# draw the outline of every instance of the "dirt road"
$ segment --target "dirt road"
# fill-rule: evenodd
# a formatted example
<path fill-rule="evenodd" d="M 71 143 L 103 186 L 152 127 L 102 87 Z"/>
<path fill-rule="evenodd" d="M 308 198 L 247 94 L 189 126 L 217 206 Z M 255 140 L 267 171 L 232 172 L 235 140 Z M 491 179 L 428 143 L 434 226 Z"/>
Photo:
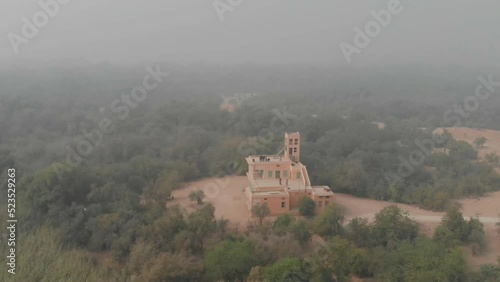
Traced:
<path fill-rule="evenodd" d="M 196 204 L 189 200 L 188 194 L 194 190 L 205 190 L 207 195 L 206 201 L 211 203 L 216 207 L 215 217 L 229 219 L 233 227 L 244 231 L 251 217 L 245 202 L 245 196 L 243 190 L 248 184 L 246 176 L 232 176 L 224 178 L 211 178 L 189 183 L 182 188 L 173 192 L 175 200 L 168 203 L 168 206 L 179 204 L 188 211 L 196 210 Z M 468 256 L 470 262 L 474 265 L 489 263 L 496 263 L 497 256 L 500 255 L 500 236 L 497 232 L 496 223 L 500 221 L 500 192 L 495 192 L 480 198 L 458 200 L 462 205 L 462 212 L 465 217 L 478 217 L 485 226 L 485 232 L 490 244 L 487 254 L 481 256 Z M 342 194 L 335 194 L 335 203 L 340 204 L 346 207 L 348 220 L 354 217 L 362 217 L 373 219 L 374 215 L 382 209 L 395 203 L 355 197 L 350 195 Z M 432 236 L 435 228 L 439 225 L 444 213 L 424 210 L 412 205 L 396 204 L 401 209 L 408 212 L 413 219 L 421 224 L 421 229 L 427 236 Z"/>
<path fill-rule="evenodd" d="M 410 214 L 410 218 L 418 222 L 425 223 L 437 223 L 441 222 L 442 218 L 442 216 L 422 215 L 414 214 Z M 495 224 L 500 221 L 499 218 L 495 217 L 478 217 L 479 220 L 484 224 Z M 358 217 L 365 218 L 372 220 L 374 219 L 376 213 L 372 213 L 370 214 L 366 214 L 358 216 Z M 468 220 L 472 217 L 463 217 L 467 220 Z M 349 217 L 348 220 L 352 219 L 354 217 Z"/>

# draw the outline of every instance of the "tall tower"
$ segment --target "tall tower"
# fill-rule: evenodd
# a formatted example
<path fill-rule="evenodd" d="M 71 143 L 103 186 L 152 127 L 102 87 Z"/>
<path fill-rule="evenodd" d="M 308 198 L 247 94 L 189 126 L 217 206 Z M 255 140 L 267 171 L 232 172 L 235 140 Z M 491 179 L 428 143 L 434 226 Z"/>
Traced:
<path fill-rule="evenodd" d="M 285 133 L 285 157 L 295 162 L 300 162 L 300 135 L 299 131 L 294 133 Z"/>

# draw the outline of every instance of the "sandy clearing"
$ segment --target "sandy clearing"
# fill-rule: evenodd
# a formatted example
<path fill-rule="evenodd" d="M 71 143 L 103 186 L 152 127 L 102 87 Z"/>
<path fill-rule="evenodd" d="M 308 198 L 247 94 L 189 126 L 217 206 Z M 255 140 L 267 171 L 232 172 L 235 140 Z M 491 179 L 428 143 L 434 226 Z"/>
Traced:
<path fill-rule="evenodd" d="M 244 189 L 248 182 L 246 176 L 232 176 L 224 178 L 211 178 L 189 183 L 180 189 L 173 192 L 174 200 L 169 202 L 167 206 L 179 204 L 188 211 L 196 210 L 197 205 L 189 200 L 188 196 L 190 192 L 198 189 L 204 190 L 207 196 L 206 201 L 210 202 L 216 207 L 215 214 L 216 218 L 222 218 L 229 219 L 233 227 L 244 231 L 251 219 L 245 201 Z M 467 256 L 472 266 L 488 263 L 496 263 L 497 258 L 500 254 L 500 236 L 497 232 L 496 222 L 500 221 L 500 192 L 496 192 L 477 199 L 463 199 L 458 201 L 463 205 L 462 212 L 465 217 L 478 216 L 485 226 L 485 231 L 490 244 L 488 250 L 483 256 Z M 348 220 L 354 217 L 362 217 L 373 219 L 374 215 L 386 206 L 396 205 L 403 210 L 408 212 L 412 218 L 421 224 L 420 230 L 428 236 L 432 236 L 435 229 L 439 224 L 444 213 L 424 210 L 415 206 L 355 197 L 350 195 L 336 193 L 334 202 L 342 205 L 346 208 Z M 470 249 L 465 248 L 466 252 L 470 253 Z"/>
<path fill-rule="evenodd" d="M 498 216 L 500 213 L 500 192 L 496 192 L 478 199 L 464 199 L 458 201 L 463 205 L 462 212 L 467 220 L 472 216 L 479 216 L 479 220 L 483 223 L 486 236 L 488 240 L 488 249 L 483 255 L 479 256 L 472 255 L 470 248 L 463 248 L 467 254 L 467 259 L 471 265 L 476 266 L 489 263 L 493 264 L 497 264 L 497 257 L 500 256 L 500 235 L 497 231 L 496 223 L 500 221 Z M 350 195 L 336 194 L 336 203 L 344 205 L 347 209 L 348 213 L 348 219 L 355 217 L 363 217 L 372 220 L 377 212 L 383 208 L 392 205 L 393 203 L 368 199 L 357 198 Z M 439 225 L 444 213 L 438 212 L 427 211 L 414 206 L 402 204 L 397 204 L 398 207 L 408 212 L 410 217 L 421 224 L 420 229 L 422 233 L 428 236 L 433 236 L 435 230 Z"/>
<path fill-rule="evenodd" d="M 486 223 L 484 229 L 488 242 L 488 246 L 487 250 L 484 255 L 478 256 L 474 256 L 471 252 L 470 248 L 465 251 L 468 253 L 468 260 L 472 265 L 477 266 L 484 264 L 497 264 L 497 258 L 500 257 L 500 235 L 497 231 L 497 226 L 490 224 L 486 225 Z"/>
<path fill-rule="evenodd" d="M 180 189 L 176 190 L 172 194 L 175 200 L 168 202 L 167 207 L 178 204 L 187 210 L 192 211 L 196 209 L 197 205 L 190 201 L 188 196 L 192 191 L 199 190 L 203 190 L 206 196 L 205 200 L 211 203 L 215 206 L 215 215 L 216 219 L 223 218 L 227 219 L 240 230 L 245 230 L 250 218 L 250 214 L 245 203 L 245 197 L 243 189 L 248 186 L 248 181 L 246 176 L 232 176 L 223 178 L 213 178 L 205 179 L 189 183 Z"/>
<path fill-rule="evenodd" d="M 441 216 L 445 213 L 425 210 L 413 205 L 401 204 L 384 201 L 380 201 L 371 199 L 359 198 L 351 195 L 336 193 L 335 196 L 336 202 L 346 207 L 348 216 L 351 217 L 362 216 L 372 214 L 377 212 L 385 207 L 392 205 L 396 205 L 403 210 L 406 211 L 412 215 L 427 216 Z M 462 213 L 467 217 L 479 217 L 490 218 L 486 221 L 491 221 L 491 218 L 496 218 L 498 219 L 500 215 L 500 191 L 490 193 L 480 198 L 470 198 L 457 200 L 462 206 Z"/>
<path fill-rule="evenodd" d="M 488 130 L 484 129 L 464 128 L 460 128 L 448 127 L 448 128 L 438 128 L 433 132 L 438 133 L 442 133 L 444 129 L 445 129 L 452 134 L 454 138 L 461 141 L 465 141 L 471 144 L 475 148 L 474 140 L 478 137 L 483 136 L 487 138 L 487 141 L 484 147 L 479 149 L 478 152 L 480 158 L 484 159 L 486 154 L 491 153 L 495 153 L 499 154 L 500 150 L 500 131 Z"/>
<path fill-rule="evenodd" d="M 490 193 L 484 196 L 485 197 L 475 198 L 462 199 L 457 202 L 462 203 L 462 211 L 465 215 L 469 216 L 490 217 L 495 217 L 500 218 L 500 191 Z"/>
<path fill-rule="evenodd" d="M 497 264 L 497 257 L 500 256 L 500 235 L 497 231 L 496 223 L 500 221 L 500 192 L 495 192 L 476 199 L 462 199 L 457 202 L 462 203 L 462 212 L 465 218 L 474 217 L 478 216 L 480 221 L 484 224 L 485 233 L 488 240 L 488 249 L 482 256 L 473 256 L 469 247 L 463 250 L 468 254 L 467 259 L 471 265 L 476 266 L 489 263 L 493 264 Z M 335 202 L 346 207 L 348 214 L 348 219 L 355 217 L 362 217 L 372 220 L 377 212 L 386 207 L 395 204 L 390 202 L 359 198 L 350 195 L 342 194 L 335 194 Z M 422 233 L 428 236 L 433 236 L 435 230 L 439 225 L 444 214 L 443 212 L 436 212 L 424 210 L 412 205 L 400 204 L 396 204 L 401 209 L 408 212 L 410 217 L 421 224 L 420 229 Z"/>
<path fill-rule="evenodd" d="M 346 208 L 348 217 L 360 217 L 369 216 L 375 213 L 388 206 L 395 205 L 411 214 L 427 215 L 432 216 L 441 216 L 443 213 L 425 210 L 415 206 L 384 201 L 363 198 L 359 198 L 351 195 L 346 194 L 336 193 L 335 196 L 335 202 L 342 205 Z"/>

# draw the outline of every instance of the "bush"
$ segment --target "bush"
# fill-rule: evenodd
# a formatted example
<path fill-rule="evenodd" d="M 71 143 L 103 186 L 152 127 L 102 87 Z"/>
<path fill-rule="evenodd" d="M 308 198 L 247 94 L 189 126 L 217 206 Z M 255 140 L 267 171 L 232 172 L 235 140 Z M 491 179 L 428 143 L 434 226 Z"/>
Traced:
<path fill-rule="evenodd" d="M 487 245 L 487 240 L 485 234 L 483 230 L 473 229 L 468 237 L 468 241 L 471 245 L 472 253 L 475 255 L 479 255 L 483 254 L 486 249 Z"/>
<path fill-rule="evenodd" d="M 484 252 L 487 246 L 487 242 L 484 230 L 484 225 L 476 218 L 472 218 L 468 221 L 465 220 L 458 206 L 452 206 L 447 212 L 443 218 L 442 223 L 436 231 L 440 231 L 440 235 L 436 232 L 435 238 L 443 237 L 439 241 L 444 241 L 445 232 L 442 230 L 446 229 L 454 235 L 453 237 L 459 239 L 463 243 L 471 244 L 472 251 L 474 255 L 478 255 Z M 450 239 L 452 235 L 446 235 Z"/>
<path fill-rule="evenodd" d="M 191 201 L 195 201 L 199 204 L 197 205 L 201 205 L 203 204 L 203 200 L 205 196 L 204 192 L 202 190 L 196 190 L 198 191 L 193 191 L 189 194 L 189 198 Z"/>
<path fill-rule="evenodd" d="M 405 240 L 413 241 L 418 236 L 418 224 L 410 218 L 408 213 L 403 211 L 396 206 L 387 206 L 375 215 L 375 220 L 372 229 L 372 236 L 377 244 L 382 245 L 391 249 L 396 247 L 395 245 L 399 242 Z"/>
<path fill-rule="evenodd" d="M 205 259 L 205 265 L 206 273 L 210 281 L 217 281 L 222 280 L 233 281 L 237 280 L 242 281 L 248 274 L 252 268 L 258 264 L 257 257 L 254 251 L 254 246 L 248 242 L 237 242 L 223 241 L 215 246 L 215 247 L 206 254 Z"/>
<path fill-rule="evenodd" d="M 315 233 L 321 236 L 326 237 L 331 237 L 344 234 L 343 223 L 345 220 L 345 211 L 344 207 L 336 204 L 327 206 L 325 211 L 316 218 L 314 222 L 314 229 Z"/>
<path fill-rule="evenodd" d="M 294 216 L 293 216 L 289 214 L 283 214 L 278 216 L 278 217 L 275 221 L 273 227 L 274 232 L 279 235 L 282 235 L 288 233 L 295 220 Z"/>
<path fill-rule="evenodd" d="M 441 191 L 437 191 L 436 187 L 428 186 L 426 187 L 422 187 L 422 189 L 416 193 L 415 197 L 415 201 L 419 206 L 421 208 L 436 211 L 442 211 L 446 210 L 450 203 L 450 196 L 448 192 Z"/>
<path fill-rule="evenodd" d="M 499 164 L 500 160 L 499 156 L 494 152 L 493 152 L 485 155 L 485 158 L 488 163 L 496 166 L 497 165 Z"/>
<path fill-rule="evenodd" d="M 316 205 L 314 201 L 308 197 L 305 196 L 301 198 L 299 204 L 299 211 L 300 215 L 305 216 L 314 216 L 315 212 Z"/>
<path fill-rule="evenodd" d="M 348 238 L 352 241 L 359 247 L 368 247 L 373 245 L 373 240 L 371 234 L 371 227 L 368 222 L 366 218 L 354 217 L 347 226 L 347 234 Z"/>
<path fill-rule="evenodd" d="M 283 281 L 309 281 L 309 277 L 310 275 L 307 270 L 303 266 L 303 264 L 301 260 L 297 258 L 286 258 L 277 262 L 273 265 L 265 268 L 263 277 L 268 281 L 274 281 L 278 282 Z"/>
<path fill-rule="evenodd" d="M 312 238 L 312 234 L 310 231 L 309 225 L 305 222 L 303 221 L 299 221 L 293 225 L 292 228 L 292 232 L 294 236 L 299 242 L 302 246 L 303 246 L 310 242 L 311 238 Z"/>

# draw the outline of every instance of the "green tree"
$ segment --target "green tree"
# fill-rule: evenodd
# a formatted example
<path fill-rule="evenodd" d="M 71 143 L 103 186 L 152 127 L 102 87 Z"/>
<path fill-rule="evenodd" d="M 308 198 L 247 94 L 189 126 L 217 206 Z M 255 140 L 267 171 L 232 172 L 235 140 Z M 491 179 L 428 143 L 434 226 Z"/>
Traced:
<path fill-rule="evenodd" d="M 215 207 L 209 203 L 200 209 L 192 213 L 188 217 L 188 221 L 187 230 L 191 232 L 195 236 L 190 240 L 193 245 L 193 250 L 197 251 L 201 251 L 204 246 L 204 242 L 208 237 L 211 234 L 215 231 L 217 227 L 217 223 L 214 215 L 215 211 Z"/>
<path fill-rule="evenodd" d="M 299 214 L 303 216 L 314 216 L 315 212 L 316 205 L 314 201 L 310 198 L 306 196 L 304 196 L 300 199 L 299 206 Z"/>
<path fill-rule="evenodd" d="M 468 143 L 464 141 L 455 141 L 450 144 L 449 149 L 449 156 L 456 161 L 471 160 L 477 159 L 477 151 L 475 151 L 473 147 Z"/>
<path fill-rule="evenodd" d="M 16 271 L 15 278 L 7 270 L 0 273 L 0 281 L 114 281 L 119 280 L 120 275 L 119 271 L 111 266 L 109 262 L 104 262 L 96 264 L 90 253 L 69 247 L 67 249 L 62 247 L 63 243 L 60 236 L 60 232 L 45 225 L 33 232 L 19 237 L 17 242 L 22 248 L 23 255 L 16 256 Z M 0 262 L 7 267 L 7 254 L 0 257 Z M 35 259 L 38 263 L 32 263 Z"/>
<path fill-rule="evenodd" d="M 195 201 L 199 204 L 197 205 L 201 205 L 203 204 L 203 200 L 205 196 L 204 192 L 201 190 L 195 190 L 197 191 L 193 191 L 189 194 L 189 198 L 191 201 Z"/>
<path fill-rule="evenodd" d="M 213 249 L 207 252 L 204 259 L 207 278 L 211 281 L 217 281 L 221 280 L 232 281 L 242 281 L 248 274 L 251 269 L 259 263 L 255 254 L 253 245 L 246 241 L 240 242 L 222 241 L 216 245 Z"/>
<path fill-rule="evenodd" d="M 439 244 L 444 247 L 448 249 L 453 248 L 460 244 L 460 238 L 445 226 L 444 225 L 440 225 L 435 230 L 433 239 Z"/>
<path fill-rule="evenodd" d="M 269 265 L 280 259 L 288 257 L 301 257 L 304 253 L 304 249 L 292 234 L 287 234 L 280 236 L 273 234 L 263 234 L 253 233 L 249 238 L 254 246 L 255 252 L 258 258 L 262 265 Z"/>
<path fill-rule="evenodd" d="M 484 230 L 484 223 L 480 222 L 478 218 L 471 217 L 467 223 L 467 243 L 471 244 L 472 251 L 474 255 L 478 255 L 483 253 L 486 249 L 487 245 L 487 241 L 486 236 Z"/>
<path fill-rule="evenodd" d="M 477 149 L 484 147 L 485 143 L 486 145 L 487 139 L 487 138 L 483 136 L 479 136 L 474 140 L 474 144 L 475 144 Z"/>
<path fill-rule="evenodd" d="M 467 274 L 468 269 L 463 252 L 458 248 L 454 248 L 448 251 L 436 242 L 424 237 L 419 237 L 413 242 L 405 241 L 401 243 L 397 249 L 386 252 L 382 268 L 376 276 L 377 280 L 384 281 L 407 281 L 411 282 L 428 281 L 447 281 L 468 282 Z"/>
<path fill-rule="evenodd" d="M 222 239 L 223 236 L 224 237 L 227 231 L 227 228 L 229 224 L 229 220 L 222 217 L 218 221 L 217 219 L 216 226 L 218 231 Z"/>
<path fill-rule="evenodd" d="M 454 235 L 453 237 L 464 243 L 470 244 L 474 255 L 481 254 L 486 248 L 487 242 L 484 230 L 484 225 L 478 219 L 473 217 L 466 221 L 463 216 L 458 205 L 454 205 L 449 208 L 447 212 L 443 217 L 440 227 L 436 231 L 440 231 L 442 234 L 435 233 L 435 238 L 439 239 L 439 236 L 447 238 L 451 238 L 447 231 L 443 231 L 442 229 L 446 229 Z M 441 239 L 443 242 L 445 239 Z"/>
<path fill-rule="evenodd" d="M 308 271 L 301 260 L 297 258 L 286 258 L 281 260 L 280 260 L 271 266 L 265 267 L 264 270 L 263 276 L 266 280 L 265 281 L 281 282 L 296 281 L 309 281 L 309 275 Z"/>
<path fill-rule="evenodd" d="M 266 203 L 262 204 L 258 203 L 252 207 L 252 208 L 251 212 L 259 218 L 260 225 L 262 225 L 263 221 L 263 220 L 266 216 L 270 214 L 270 211 L 267 204 Z"/>
<path fill-rule="evenodd" d="M 500 157 L 494 152 L 493 152 L 485 155 L 485 158 L 488 163 L 492 165 L 496 166 L 498 165 L 500 161 Z"/>
<path fill-rule="evenodd" d="M 263 267 L 259 266 L 256 266 L 251 269 L 249 274 L 246 279 L 246 282 L 261 282 L 264 280 L 263 277 Z"/>
<path fill-rule="evenodd" d="M 315 233 L 321 236 L 326 237 L 331 237 L 343 234 L 344 230 L 343 228 L 343 224 L 345 220 L 345 209 L 342 205 L 334 204 L 326 207 L 325 211 L 321 214 L 317 216 L 314 222 L 313 227 Z"/>
<path fill-rule="evenodd" d="M 295 217 L 293 215 L 285 213 L 278 216 L 273 225 L 273 229 L 276 234 L 281 235 L 288 233 L 291 227 L 295 221 Z"/>
<path fill-rule="evenodd" d="M 315 253 L 312 267 L 313 271 L 314 281 L 327 281 L 346 282 L 351 281 L 351 276 L 354 271 L 354 262 L 356 258 L 356 249 L 352 242 L 335 235 L 325 248 L 321 248 Z"/>
<path fill-rule="evenodd" d="M 453 205 L 448 208 L 446 213 L 443 217 L 441 223 L 444 226 L 454 234 L 455 234 L 458 239 L 463 242 L 467 240 L 468 235 L 468 230 L 467 223 L 463 217 L 462 213 L 460 211 L 460 207 L 457 205 Z"/>
<path fill-rule="evenodd" d="M 174 245 L 176 235 L 187 228 L 187 223 L 184 217 L 183 213 L 179 207 L 175 206 L 162 212 L 161 216 L 155 219 L 152 219 L 152 223 L 145 225 L 141 233 L 143 234 L 143 239 L 148 242 L 154 242 L 154 247 L 160 251 L 170 251 L 174 250 Z"/>
<path fill-rule="evenodd" d="M 137 277 L 137 281 L 154 281 L 177 282 L 181 282 L 200 281 L 202 277 L 203 265 L 203 261 L 199 258 L 188 254 L 184 252 L 174 253 L 160 253 L 157 257 L 150 258 L 150 262 L 145 265 Z"/>
<path fill-rule="evenodd" d="M 448 130 L 444 129 L 443 128 L 443 132 L 439 134 L 435 134 L 436 136 L 437 137 L 432 137 L 436 140 L 442 140 L 442 142 L 438 142 L 436 145 L 436 147 L 441 148 L 443 148 L 443 153 L 446 154 L 446 151 L 449 147 L 452 142 L 453 144 L 454 138 L 453 136 Z"/>
<path fill-rule="evenodd" d="M 333 171 L 333 182 L 332 186 L 335 191 L 344 192 L 355 195 L 360 196 L 365 196 L 366 192 L 367 175 L 361 162 L 357 161 L 348 161 L 336 167 Z M 370 166 L 368 169 L 372 169 Z"/>
<path fill-rule="evenodd" d="M 398 243 L 404 240 L 412 240 L 416 238 L 418 234 L 418 225 L 415 221 L 411 220 L 407 212 L 404 212 L 396 206 L 392 205 L 384 208 L 375 215 L 375 219 L 372 228 L 372 234 L 373 238 L 378 245 L 382 245 L 391 249 L 396 247 Z"/>
<path fill-rule="evenodd" d="M 371 233 L 372 232 L 371 227 L 368 222 L 368 219 L 365 218 L 355 217 L 348 224 L 346 229 L 347 237 L 352 241 L 359 247 L 368 247 L 373 245 L 373 239 Z"/>
<path fill-rule="evenodd" d="M 437 211 L 441 211 L 446 209 L 450 203 L 450 198 L 451 198 L 449 193 L 444 191 L 439 191 L 440 187 L 439 184 L 443 182 L 438 182 L 438 184 L 432 185 L 426 185 L 418 187 L 418 191 L 414 192 L 413 199 L 421 208 L 431 210 Z"/>
<path fill-rule="evenodd" d="M 304 246 L 308 243 L 309 243 L 312 237 L 312 232 L 311 234 L 309 224 L 304 221 L 300 220 L 299 219 L 292 227 L 292 232 L 294 236 L 299 242 L 302 246 Z"/>
<path fill-rule="evenodd" d="M 32 216 L 35 218 L 43 218 L 48 214 L 59 214 L 67 208 L 75 204 L 80 205 L 84 205 L 88 204 L 87 195 L 89 193 L 93 183 L 96 179 L 85 167 L 79 167 L 69 171 L 60 169 L 55 169 L 52 167 L 46 167 L 36 173 L 34 177 L 30 177 L 24 185 L 26 188 L 26 197 L 33 212 Z"/>
<path fill-rule="evenodd" d="M 176 189 L 181 187 L 182 181 L 180 174 L 176 171 L 171 172 L 163 171 L 160 172 L 156 181 L 150 181 L 146 186 L 144 193 L 146 200 L 162 203 L 163 204 L 168 201 L 171 197 L 171 192 Z"/>
<path fill-rule="evenodd" d="M 500 266 L 498 266 L 491 264 L 485 264 L 487 265 L 482 265 L 480 268 L 480 281 L 489 282 L 496 282 L 500 281 Z"/>

